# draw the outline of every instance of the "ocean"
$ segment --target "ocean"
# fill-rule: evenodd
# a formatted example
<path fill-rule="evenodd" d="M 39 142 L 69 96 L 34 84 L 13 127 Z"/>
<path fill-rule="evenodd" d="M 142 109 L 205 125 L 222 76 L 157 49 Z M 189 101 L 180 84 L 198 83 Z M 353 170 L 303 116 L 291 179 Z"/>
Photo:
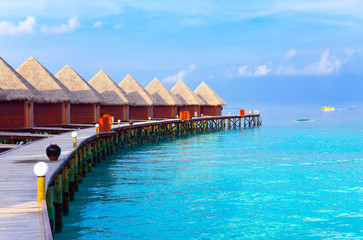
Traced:
<path fill-rule="evenodd" d="M 318 108 L 311 108 L 304 111 L 269 111 L 266 118 L 262 110 L 263 125 L 258 128 L 246 128 L 204 133 L 166 139 L 155 143 L 139 145 L 121 151 L 109 157 L 91 171 L 79 186 L 81 190 L 75 194 L 76 201 L 70 202 L 70 215 L 63 218 L 63 232 L 55 235 L 55 239 L 249 239 L 363 239 L 362 226 L 362 209 L 363 113 L 359 108 L 343 109 L 332 112 L 323 112 Z M 312 118 L 312 122 L 295 122 L 299 118 Z"/>

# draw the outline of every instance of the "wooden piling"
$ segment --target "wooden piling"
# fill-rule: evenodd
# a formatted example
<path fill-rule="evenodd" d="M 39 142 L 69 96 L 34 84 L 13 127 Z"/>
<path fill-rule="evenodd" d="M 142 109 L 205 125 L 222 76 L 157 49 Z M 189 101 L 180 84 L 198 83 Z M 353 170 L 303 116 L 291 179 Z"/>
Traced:
<path fill-rule="evenodd" d="M 87 167 L 88 166 L 87 161 L 87 156 L 86 147 L 85 145 L 82 149 L 82 173 L 83 177 L 86 177 Z"/>
<path fill-rule="evenodd" d="M 74 171 L 75 161 L 73 157 L 70 161 L 70 165 L 68 174 L 69 182 L 69 201 L 74 201 L 75 197 L 75 193 L 74 176 Z"/>
<path fill-rule="evenodd" d="M 64 216 L 68 216 L 69 212 L 69 183 L 68 172 L 68 168 L 66 165 L 62 170 L 62 179 L 63 203 L 63 214 Z"/>
<path fill-rule="evenodd" d="M 79 153 L 80 152 L 76 151 L 74 161 L 74 191 L 77 192 L 79 191 L 78 186 L 78 185 L 81 181 L 81 178 L 79 172 L 79 159 L 78 161 L 79 157 Z"/>
<path fill-rule="evenodd" d="M 49 184 L 46 196 L 46 201 L 48 216 L 49 221 L 52 232 L 52 235 L 54 235 L 55 225 L 55 218 L 54 197 L 54 186 Z"/>
<path fill-rule="evenodd" d="M 54 199 L 55 219 L 55 233 L 59 233 L 62 231 L 62 227 L 63 209 L 63 200 L 62 195 L 63 197 L 62 190 L 62 175 L 61 173 L 56 176 L 54 190 Z"/>
<path fill-rule="evenodd" d="M 97 164 L 97 141 L 93 141 L 91 145 L 92 145 L 92 166 L 96 166 Z"/>
<path fill-rule="evenodd" d="M 88 143 L 87 146 L 87 155 L 86 159 L 87 159 L 88 172 L 91 172 L 92 170 L 92 152 L 91 145 L 92 147 L 91 143 Z"/>
<path fill-rule="evenodd" d="M 99 137 L 97 140 L 97 162 L 100 163 L 101 161 L 101 155 L 100 157 L 101 153 L 101 140 Z"/>

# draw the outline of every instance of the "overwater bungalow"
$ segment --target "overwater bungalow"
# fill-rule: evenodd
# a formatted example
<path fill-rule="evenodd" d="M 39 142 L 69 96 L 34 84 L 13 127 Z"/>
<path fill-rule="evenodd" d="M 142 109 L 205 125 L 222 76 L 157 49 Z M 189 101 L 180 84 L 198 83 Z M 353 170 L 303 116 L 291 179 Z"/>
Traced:
<path fill-rule="evenodd" d="M 206 102 L 206 105 L 201 106 L 200 109 L 201 114 L 205 115 L 206 116 L 220 116 L 222 112 L 223 107 L 222 106 L 226 105 L 225 101 L 221 98 L 203 81 L 194 91 L 195 94 L 205 102 Z"/>
<path fill-rule="evenodd" d="M 17 128 L 32 127 L 34 124 L 34 102 L 40 103 L 44 101 L 40 93 L 13 68 L 5 61 L 0 57 L 0 111 L 1 115 L 0 120 L 0 129 L 8 129 Z"/>
<path fill-rule="evenodd" d="M 148 119 L 149 117 L 153 118 L 153 101 L 151 95 L 132 77 L 129 73 L 118 85 L 126 92 L 129 103 L 129 118 L 133 120 L 144 119 Z"/>
<path fill-rule="evenodd" d="M 175 118 L 177 114 L 177 106 L 181 106 L 182 102 L 158 79 L 156 78 L 146 86 L 145 89 L 153 98 L 154 103 L 153 104 L 153 118 Z"/>
<path fill-rule="evenodd" d="M 100 115 L 100 103 L 104 100 L 102 96 L 85 80 L 73 69 L 67 64 L 54 76 L 61 81 L 73 94 L 75 102 L 70 105 L 71 119 L 71 123 L 90 123 L 97 122 Z"/>
<path fill-rule="evenodd" d="M 180 111 L 188 111 L 190 112 L 190 116 L 200 116 L 200 107 L 206 105 L 206 102 L 198 97 L 185 83 L 180 80 L 176 84 L 171 90 L 172 93 L 181 101 L 182 105 L 178 107 L 178 114 L 180 117 Z"/>
<path fill-rule="evenodd" d="M 88 82 L 97 92 L 101 94 L 104 99 L 101 103 L 100 110 L 100 115 L 109 114 L 114 117 L 114 121 L 121 120 L 126 120 L 129 118 L 128 113 L 128 100 L 126 94 L 102 69 Z"/>
<path fill-rule="evenodd" d="M 52 74 L 32 56 L 17 68 L 17 72 L 22 76 L 39 91 L 44 99 L 44 102 L 34 102 L 34 126 L 41 126 L 65 124 L 69 124 L 71 119 L 70 114 L 70 104 L 72 101 L 73 96 L 71 92 Z"/>

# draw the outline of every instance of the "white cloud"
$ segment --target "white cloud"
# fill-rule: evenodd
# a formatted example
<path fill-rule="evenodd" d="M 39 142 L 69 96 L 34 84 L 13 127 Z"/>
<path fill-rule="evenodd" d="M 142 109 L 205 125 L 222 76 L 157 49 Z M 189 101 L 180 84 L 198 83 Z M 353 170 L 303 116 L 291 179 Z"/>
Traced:
<path fill-rule="evenodd" d="M 237 76 L 248 76 L 249 74 L 247 70 L 248 66 L 246 65 L 238 67 L 237 72 Z"/>
<path fill-rule="evenodd" d="M 286 59 L 290 59 L 294 57 L 297 53 L 298 52 L 294 49 L 290 49 L 290 50 L 285 56 Z"/>
<path fill-rule="evenodd" d="M 342 60 L 341 60 L 335 56 L 330 56 L 330 50 L 326 49 L 322 54 L 320 58 L 319 62 L 306 66 L 301 72 L 302 74 L 311 75 L 326 75 L 331 74 L 337 72 L 339 72 L 340 69 L 342 64 Z"/>
<path fill-rule="evenodd" d="M 1 21 L 0 24 L 0 35 L 8 35 L 12 36 L 15 35 L 19 35 L 27 33 L 32 33 L 35 31 L 36 21 L 34 17 L 30 16 L 29 16 L 23 21 L 19 21 L 17 25 L 11 22 L 7 21 Z"/>
<path fill-rule="evenodd" d="M 97 22 L 93 24 L 93 28 L 100 28 L 102 26 L 102 22 L 101 21 L 97 21 Z"/>
<path fill-rule="evenodd" d="M 72 32 L 76 29 L 80 27 L 80 24 L 77 17 L 73 17 L 68 20 L 67 24 L 62 24 L 59 26 L 53 26 L 49 27 L 43 24 L 40 30 L 42 32 L 56 34 L 61 34 L 65 33 Z"/>
<path fill-rule="evenodd" d="M 256 67 L 255 70 L 254 75 L 257 76 L 265 76 L 269 74 L 271 70 L 272 69 L 270 69 L 265 65 L 260 65 Z"/>
<path fill-rule="evenodd" d="M 191 73 L 195 71 L 196 70 L 196 66 L 193 64 L 191 65 L 190 65 L 188 69 L 184 69 L 179 71 L 177 74 L 171 75 L 170 75 L 162 80 L 163 82 L 170 83 L 175 83 L 179 81 L 180 80 L 184 81 L 186 76 Z"/>
<path fill-rule="evenodd" d="M 268 75 L 271 71 L 272 70 L 268 68 L 267 65 L 260 65 L 255 67 L 254 71 L 248 70 L 248 66 L 246 65 L 245 65 L 237 68 L 237 72 L 236 76 L 244 76 L 248 77 L 259 76 L 264 76 Z"/>
<path fill-rule="evenodd" d="M 209 75 L 208 79 L 214 79 L 215 78 L 214 75 Z"/>
<path fill-rule="evenodd" d="M 259 65 L 255 67 L 253 71 L 249 70 L 249 66 L 245 65 L 238 67 L 234 74 L 229 71 L 226 72 L 226 76 L 229 78 L 240 77 L 260 77 L 270 75 L 286 76 L 301 75 L 328 75 L 338 73 L 343 65 L 347 63 L 352 57 L 355 53 L 355 50 L 347 50 L 345 54 L 346 54 L 346 58 L 343 59 L 336 56 L 332 56 L 329 49 L 325 49 L 321 55 L 319 61 L 305 66 L 301 68 L 297 68 L 293 65 L 285 61 L 275 67 L 273 67 L 272 63 Z M 296 51 L 292 49 L 285 55 L 285 59 L 296 55 Z"/>

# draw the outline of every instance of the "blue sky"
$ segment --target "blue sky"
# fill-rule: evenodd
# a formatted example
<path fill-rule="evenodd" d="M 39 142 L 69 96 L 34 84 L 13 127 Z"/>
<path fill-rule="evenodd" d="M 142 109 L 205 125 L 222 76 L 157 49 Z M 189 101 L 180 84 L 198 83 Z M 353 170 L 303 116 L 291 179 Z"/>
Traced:
<path fill-rule="evenodd" d="M 88 81 L 102 67 L 115 82 L 119 82 L 129 73 L 140 83 L 145 86 L 156 76 L 170 88 L 180 79 L 194 90 L 203 80 L 214 89 L 231 107 L 260 106 L 271 104 L 282 104 L 349 105 L 363 101 L 363 1 L 357 0 L 303 0 L 289 1 L 285 0 L 255 1 L 234 0 L 218 1 L 207 0 L 193 1 L 160 0 L 156 1 L 107 0 L 101 1 L 46 1 L 42 0 L 26 1 L 0 0 L 0 56 L 15 68 L 28 58 L 31 52 L 46 67 L 55 74 L 67 63 Z"/>

